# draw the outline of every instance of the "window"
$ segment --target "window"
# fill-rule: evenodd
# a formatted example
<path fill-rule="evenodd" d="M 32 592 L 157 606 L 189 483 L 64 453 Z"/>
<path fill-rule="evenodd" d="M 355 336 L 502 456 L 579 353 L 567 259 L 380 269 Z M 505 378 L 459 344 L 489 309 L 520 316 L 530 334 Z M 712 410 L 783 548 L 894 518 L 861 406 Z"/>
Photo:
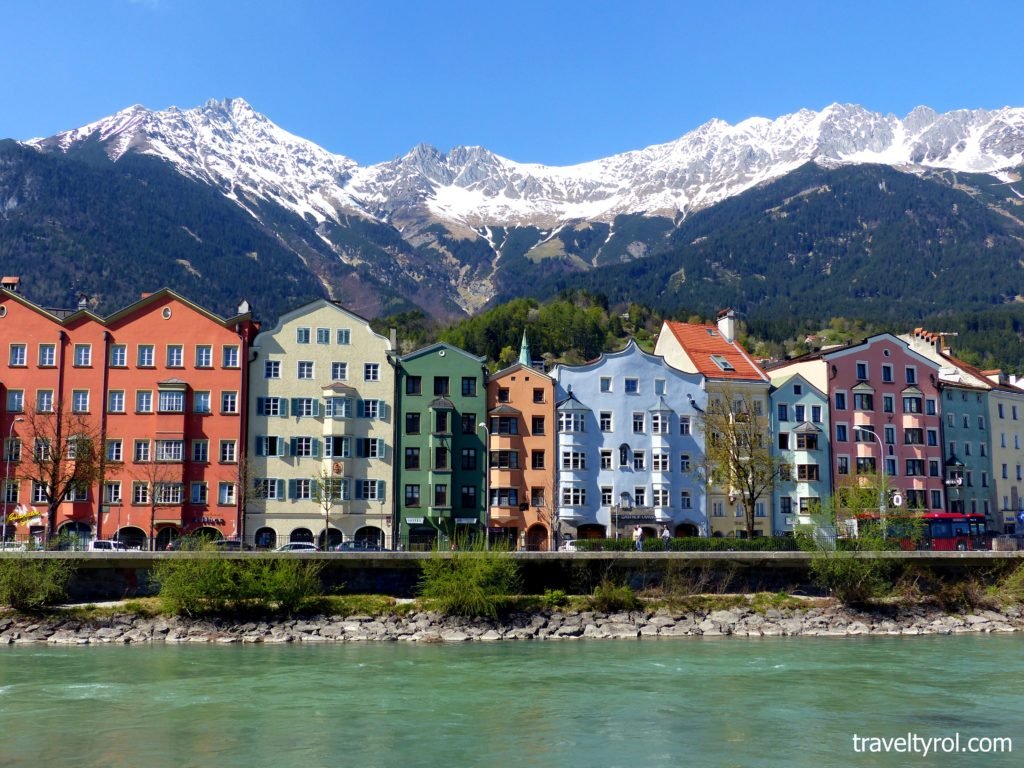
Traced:
<path fill-rule="evenodd" d="M 323 438 L 324 448 L 324 456 L 330 458 L 347 458 L 351 456 L 351 438 L 346 436 L 328 436 Z"/>
<path fill-rule="evenodd" d="M 638 507 L 642 507 L 646 506 L 646 487 L 635 487 L 634 489 L 633 498 L 634 504 Z"/>
<path fill-rule="evenodd" d="M 296 330 L 296 344 L 310 344 L 311 330 L 307 327 L 298 327 Z"/>
<path fill-rule="evenodd" d="M 818 450 L 818 435 L 814 433 L 798 433 L 796 436 L 797 450 Z"/>
<path fill-rule="evenodd" d="M 448 488 L 447 484 L 434 484 L 434 502 L 433 506 L 440 507 L 448 507 Z"/>
<path fill-rule="evenodd" d="M 666 507 L 670 506 L 669 493 L 668 489 L 655 488 L 652 492 L 652 503 L 654 507 Z"/>
<path fill-rule="evenodd" d="M 87 413 L 89 410 L 89 390 L 73 390 L 72 397 L 72 411 L 75 413 Z"/>
<path fill-rule="evenodd" d="M 713 353 L 710 357 L 717 367 L 724 372 L 729 372 L 735 370 L 734 366 L 724 357 L 720 355 L 714 355 Z"/>
<path fill-rule="evenodd" d="M 876 434 L 872 425 L 857 425 L 854 429 L 856 442 L 863 442 L 867 443 L 874 442 Z"/>
<path fill-rule="evenodd" d="M 904 444 L 909 445 L 924 445 L 924 430 L 919 428 L 904 428 Z"/>
<path fill-rule="evenodd" d="M 194 391 L 193 412 L 197 414 L 209 414 L 211 411 L 211 393 L 208 391 Z"/>
<path fill-rule="evenodd" d="M 347 362 L 338 362 L 336 361 L 331 363 L 331 377 L 332 381 L 343 381 L 347 380 Z"/>
<path fill-rule="evenodd" d="M 846 410 L 846 392 L 836 392 L 834 397 L 835 407 L 836 410 Z"/>
<path fill-rule="evenodd" d="M 926 415 L 937 415 L 937 401 L 933 398 L 927 398 L 926 401 Z"/>
<path fill-rule="evenodd" d="M 257 456 L 282 456 L 285 454 L 284 447 L 284 439 L 276 436 L 257 436 L 255 442 L 255 452 Z"/>
<path fill-rule="evenodd" d="M 665 395 L 666 391 L 666 379 L 655 379 L 654 384 L 654 394 L 660 396 Z"/>
<path fill-rule="evenodd" d="M 236 460 L 236 442 L 233 440 L 222 440 L 220 443 L 220 463 L 234 463 Z"/>
<path fill-rule="evenodd" d="M 106 445 L 106 458 L 108 462 L 115 463 L 119 463 L 123 461 L 122 453 L 123 449 L 122 445 L 123 441 L 120 439 L 108 439 Z"/>
<path fill-rule="evenodd" d="M 687 416 L 679 416 L 680 428 L 680 435 L 691 435 L 691 417 Z"/>
<path fill-rule="evenodd" d="M 289 480 L 289 493 L 290 497 L 296 500 L 307 500 L 313 498 L 313 488 L 311 479 L 298 479 L 296 480 Z"/>
<path fill-rule="evenodd" d="M 854 409 L 858 410 L 873 411 L 873 395 L 866 393 L 854 393 Z"/>
<path fill-rule="evenodd" d="M 940 477 L 940 470 L 939 461 L 933 459 L 929 461 L 929 477 Z"/>
<path fill-rule="evenodd" d="M 784 451 L 789 450 L 790 444 L 790 433 L 786 432 L 780 432 L 777 437 L 777 445 L 778 449 Z"/>
<path fill-rule="evenodd" d="M 337 329 L 336 336 L 336 343 L 339 345 L 346 345 L 350 344 L 350 329 Z"/>
<path fill-rule="evenodd" d="M 436 396 L 449 396 L 449 377 L 445 376 L 435 376 L 433 379 L 433 394 Z"/>
<path fill-rule="evenodd" d="M 40 389 L 36 394 L 36 411 L 42 414 L 53 414 L 53 389 Z"/>
<path fill-rule="evenodd" d="M 909 413 L 918 414 L 922 413 L 922 398 L 918 396 L 903 396 L 903 409 L 905 413 Z"/>
<path fill-rule="evenodd" d="M 905 472 L 906 476 L 925 476 L 925 463 L 923 459 L 905 459 Z"/>
<path fill-rule="evenodd" d="M 264 377 L 267 379 L 279 379 L 281 374 L 281 362 L 278 360 L 266 360 L 264 364 Z"/>
<path fill-rule="evenodd" d="M 183 458 L 184 440 L 156 440 L 156 460 L 159 462 L 181 462 Z"/>
<path fill-rule="evenodd" d="M 147 438 L 146 440 L 134 440 L 134 461 L 138 463 L 145 463 L 150 461 L 151 454 L 150 451 L 150 442 Z"/>
<path fill-rule="evenodd" d="M 848 429 L 846 424 L 836 424 L 836 442 L 847 442 L 848 438 Z"/>
<path fill-rule="evenodd" d="M 927 445 L 933 447 L 938 445 L 938 433 L 936 429 L 927 429 Z"/>
<path fill-rule="evenodd" d="M 291 445 L 291 455 L 295 457 L 314 457 L 319 453 L 315 450 L 316 442 L 311 436 L 297 436 L 290 439 Z"/>
<path fill-rule="evenodd" d="M 690 472 L 691 468 L 691 459 L 690 455 L 685 453 L 680 455 L 680 472 L 686 473 Z"/>
<path fill-rule="evenodd" d="M 374 399 L 360 400 L 360 410 L 359 414 L 360 418 L 373 419 L 383 418 L 384 408 L 383 401 Z"/>
<path fill-rule="evenodd" d="M 140 344 L 137 349 L 137 367 L 148 368 L 154 367 L 155 363 L 155 350 L 154 345 L 142 345 Z"/>
<path fill-rule="evenodd" d="M 329 397 L 324 399 L 324 414 L 325 418 L 340 419 L 352 418 L 352 398 L 336 397 Z"/>
<path fill-rule="evenodd" d="M 312 380 L 314 371 L 314 363 L 311 361 L 297 361 L 297 378 L 300 380 Z"/>
<path fill-rule="evenodd" d="M 363 458 L 372 458 L 377 459 L 384 458 L 386 449 L 383 439 L 377 438 L 356 438 L 357 456 Z"/>
<path fill-rule="evenodd" d="M 373 501 L 383 499 L 383 481 L 376 480 L 358 479 L 355 487 L 356 495 L 356 499 Z"/>
<path fill-rule="evenodd" d="M 108 412 L 113 413 L 125 413 L 125 396 L 123 390 L 111 390 L 108 394 Z"/>
<path fill-rule="evenodd" d="M 894 413 L 894 396 L 890 394 L 884 394 L 883 397 L 883 413 Z"/>
<path fill-rule="evenodd" d="M 194 440 L 192 443 L 192 461 L 196 463 L 205 463 L 209 461 L 209 451 L 208 440 Z"/>
<path fill-rule="evenodd" d="M 475 470 L 477 467 L 477 450 L 474 448 L 463 448 L 461 452 L 461 468 L 464 470 Z"/>
<path fill-rule="evenodd" d="M 532 416 L 531 433 L 534 435 L 545 435 L 545 416 Z"/>
<path fill-rule="evenodd" d="M 612 451 L 609 449 L 600 449 L 600 470 L 612 470 Z"/>
<path fill-rule="evenodd" d="M 612 381 L 611 377 L 600 377 L 600 392 L 604 393 L 608 393 L 612 391 Z"/>
<path fill-rule="evenodd" d="M 184 391 L 178 390 L 162 390 L 158 392 L 158 411 L 161 413 L 180 413 L 184 412 L 184 403 L 185 395 Z"/>
<path fill-rule="evenodd" d="M 842 475 L 849 475 L 849 456 L 837 456 L 837 474 Z"/>
<path fill-rule="evenodd" d="M 535 507 L 542 508 L 545 506 L 545 489 L 541 487 L 533 487 L 530 492 L 530 504 Z"/>
<path fill-rule="evenodd" d="M 669 416 L 667 413 L 659 412 L 652 413 L 652 434 L 669 434 Z"/>
<path fill-rule="evenodd" d="M 660 472 L 664 473 L 669 471 L 669 454 L 664 452 L 659 452 L 657 453 L 652 453 L 652 470 L 655 472 Z"/>
<path fill-rule="evenodd" d="M 545 468 L 545 450 L 533 450 L 531 453 L 531 468 L 536 470 Z"/>
<path fill-rule="evenodd" d="M 234 483 L 226 482 L 219 483 L 218 496 L 218 503 L 221 505 L 234 505 L 236 502 L 236 488 Z"/>
<path fill-rule="evenodd" d="M 371 382 L 375 382 L 380 380 L 380 367 L 379 363 L 364 363 L 364 381 Z"/>
<path fill-rule="evenodd" d="M 894 383 L 894 373 L 892 364 L 882 364 L 882 379 L 883 383 Z"/>
<path fill-rule="evenodd" d="M 233 391 L 222 391 L 221 414 L 238 414 L 237 392 Z"/>
<path fill-rule="evenodd" d="M 405 395 L 420 395 L 422 392 L 422 376 L 406 376 L 405 381 Z"/>
<path fill-rule="evenodd" d="M 586 470 L 586 456 L 584 452 L 566 451 L 562 451 L 562 470 Z"/>
<path fill-rule="evenodd" d="M 404 491 L 404 502 L 406 506 L 413 507 L 420 507 L 420 485 L 416 484 L 406 484 Z"/>
<path fill-rule="evenodd" d="M 223 348 L 223 353 L 222 355 L 224 368 L 239 368 L 239 348 L 235 345 L 225 345 Z"/>
<path fill-rule="evenodd" d="M 519 434 L 518 429 L 518 421 L 517 417 L 503 416 L 501 417 L 493 417 L 490 419 L 491 425 L 491 433 L 498 435 L 515 435 Z"/>
<path fill-rule="evenodd" d="M 985 420 L 984 416 L 977 416 L 978 428 L 980 430 L 985 430 Z"/>
<path fill-rule="evenodd" d="M 916 367 L 911 366 L 907 366 L 905 370 L 906 376 L 906 383 L 909 385 L 913 385 L 917 383 Z"/>
<path fill-rule="evenodd" d="M 183 345 L 168 345 L 166 351 L 166 367 L 171 368 L 178 368 L 183 367 Z"/>
<path fill-rule="evenodd" d="M 819 465 L 815 464 L 797 464 L 797 481 L 816 481 L 820 480 L 819 469 Z"/>
<path fill-rule="evenodd" d="M 777 417 L 779 422 L 784 422 L 788 421 L 788 405 L 785 403 L 779 403 L 777 406 Z"/>
<path fill-rule="evenodd" d="M 147 483 L 141 482 L 134 482 L 132 488 L 133 492 L 132 497 L 132 503 L 138 505 L 149 504 L 149 487 Z"/>
<path fill-rule="evenodd" d="M 632 415 L 632 427 L 634 433 L 645 433 L 645 416 L 643 412 L 634 412 Z"/>
<path fill-rule="evenodd" d="M 433 469 L 440 470 L 447 470 L 450 468 L 449 457 L 449 451 L 447 447 L 443 446 L 434 446 L 434 458 Z"/>
<path fill-rule="evenodd" d="M 276 398 L 272 397 L 262 398 L 257 398 L 257 414 L 269 416 L 287 416 L 287 400 L 283 398 Z"/>
<path fill-rule="evenodd" d="M 612 432 L 612 412 L 608 411 L 604 411 L 599 413 L 599 428 L 601 432 Z"/>
<path fill-rule="evenodd" d="M 208 345 L 197 345 L 195 349 L 195 368 L 210 368 L 213 366 L 212 357 L 212 346 Z"/>
<path fill-rule="evenodd" d="M 875 474 L 877 470 L 876 461 L 875 457 L 857 457 L 856 462 L 856 468 L 857 474 Z"/>
<path fill-rule="evenodd" d="M 577 412 L 569 412 L 567 411 L 558 413 L 559 423 L 559 432 L 584 432 L 584 414 Z"/>
<path fill-rule="evenodd" d="M 56 344 L 39 344 L 39 367 L 55 367 L 56 363 Z M 124 367 L 125 363 L 125 359 L 126 349 L 124 345 L 114 345 L 111 349 L 112 366 Z M 119 353 L 119 358 L 115 356 Z M 115 362 L 119 359 L 121 362 Z"/>
<path fill-rule="evenodd" d="M 869 379 L 868 370 L 868 364 L 865 362 L 856 362 L 856 378 L 860 381 L 865 381 Z"/>
<path fill-rule="evenodd" d="M 811 406 L 811 421 L 814 423 L 821 423 L 822 419 L 822 406 Z"/>
<path fill-rule="evenodd" d="M 6 411 L 13 413 L 18 413 L 24 411 L 24 391 L 10 389 L 7 394 L 7 400 Z"/>
<path fill-rule="evenodd" d="M 562 488 L 562 502 L 563 506 L 582 506 L 586 505 L 586 488 L 566 486 Z"/>
<path fill-rule="evenodd" d="M 539 404 L 545 403 L 545 392 L 543 388 L 533 388 L 533 402 Z"/>
<path fill-rule="evenodd" d="M 474 377 L 463 377 L 461 382 L 462 390 L 462 395 L 468 397 L 475 397 L 477 393 L 477 379 Z"/>
<path fill-rule="evenodd" d="M 421 429 L 421 413 L 407 413 L 405 419 L 405 430 L 406 434 L 419 434 Z"/>
<path fill-rule="evenodd" d="M 27 346 L 24 344 L 11 344 L 9 362 L 10 367 L 25 367 L 27 364 Z"/>
<path fill-rule="evenodd" d="M 329 328 L 316 328 L 316 344 L 329 344 L 331 335 Z"/>
<path fill-rule="evenodd" d="M 634 377 L 626 377 L 624 381 L 624 392 L 627 394 L 637 394 L 639 391 L 639 379 Z"/>
<path fill-rule="evenodd" d="M 74 367 L 91 367 L 91 344 L 74 344 Z"/>
<path fill-rule="evenodd" d="M 444 434 L 449 433 L 449 412 L 445 410 L 438 410 L 434 416 L 434 433 Z"/>
<path fill-rule="evenodd" d="M 646 465 L 645 458 L 645 451 L 633 450 L 633 469 L 639 471 L 644 470 Z"/>
<path fill-rule="evenodd" d="M 121 482 L 117 481 L 107 481 L 104 485 L 104 503 L 108 505 L 120 505 L 122 501 L 121 486 Z"/>

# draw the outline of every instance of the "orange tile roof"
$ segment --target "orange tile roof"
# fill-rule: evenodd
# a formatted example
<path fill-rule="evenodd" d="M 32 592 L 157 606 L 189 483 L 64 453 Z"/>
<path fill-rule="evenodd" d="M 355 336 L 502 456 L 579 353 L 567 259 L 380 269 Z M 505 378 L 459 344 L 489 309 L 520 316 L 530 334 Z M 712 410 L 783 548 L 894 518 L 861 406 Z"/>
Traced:
<path fill-rule="evenodd" d="M 666 321 L 666 325 L 701 374 L 711 379 L 770 381 L 764 372 L 739 344 L 727 341 L 721 334 L 716 325 L 705 325 Z M 723 371 L 712 359 L 712 355 L 723 357 L 735 370 Z"/>

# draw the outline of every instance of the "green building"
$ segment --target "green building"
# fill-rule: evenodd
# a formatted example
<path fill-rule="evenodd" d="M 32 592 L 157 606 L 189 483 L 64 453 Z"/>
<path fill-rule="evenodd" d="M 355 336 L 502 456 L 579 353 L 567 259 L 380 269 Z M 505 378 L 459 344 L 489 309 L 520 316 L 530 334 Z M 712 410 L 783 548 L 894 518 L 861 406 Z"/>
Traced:
<path fill-rule="evenodd" d="M 479 537 L 485 533 L 485 466 L 484 441 L 486 413 L 486 377 L 485 358 L 474 356 L 454 346 L 439 342 L 399 358 L 397 374 L 398 402 L 396 426 L 396 494 L 399 541 L 405 549 L 447 548 L 464 537 Z"/>

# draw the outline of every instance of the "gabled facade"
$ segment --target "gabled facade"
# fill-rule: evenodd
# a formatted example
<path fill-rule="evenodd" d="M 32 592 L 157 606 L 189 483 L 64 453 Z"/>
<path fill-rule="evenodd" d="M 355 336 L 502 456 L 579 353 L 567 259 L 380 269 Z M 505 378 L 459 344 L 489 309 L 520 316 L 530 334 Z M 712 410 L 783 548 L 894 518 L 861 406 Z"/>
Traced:
<path fill-rule="evenodd" d="M 399 544 L 402 548 L 424 549 L 453 546 L 460 538 L 485 536 L 487 524 L 484 487 L 484 422 L 487 412 L 487 400 L 485 360 L 446 343 L 437 343 L 403 356 L 398 361 L 397 471 Z"/>
<path fill-rule="evenodd" d="M 657 535 L 661 526 L 666 526 L 673 536 L 709 535 L 702 476 L 705 443 L 695 424 L 707 401 L 703 376 L 674 369 L 661 357 L 643 352 L 632 340 L 624 350 L 603 355 L 594 362 L 579 366 L 557 366 L 552 373 L 557 383 L 557 447 L 558 519 L 562 533 L 580 537 L 622 537 L 639 524 L 648 536 Z"/>
<path fill-rule="evenodd" d="M 392 516 L 395 406 L 395 371 L 390 356 L 393 341 L 374 332 L 366 320 L 329 301 L 317 300 L 283 315 L 274 328 L 256 336 L 250 368 L 251 387 L 246 531 L 261 548 L 290 542 L 317 542 L 321 547 L 355 539 L 390 548 L 393 537 Z"/>
<path fill-rule="evenodd" d="M 994 508 L 992 526 L 995 531 L 1005 533 L 1018 533 L 1024 530 L 1024 480 L 1021 475 L 1024 464 L 1024 392 L 1008 383 L 1005 376 L 997 370 L 985 374 L 994 385 L 989 395 L 988 421 L 991 429 L 991 458 L 993 474 Z"/>
<path fill-rule="evenodd" d="M 734 312 L 727 310 L 721 313 L 716 326 L 666 321 L 663 325 L 655 347 L 655 354 L 663 356 L 669 365 L 681 371 L 698 374 L 706 378 L 709 399 L 730 403 L 730 407 L 749 408 L 756 418 L 763 418 L 766 425 L 764 443 L 770 445 L 771 437 L 768 418 L 770 379 L 760 367 L 736 341 L 736 324 Z M 745 536 L 746 522 L 743 503 L 731 489 L 722 484 L 715 483 L 708 488 L 708 514 L 712 536 Z M 770 535 L 772 526 L 772 495 L 768 493 L 755 502 L 755 535 Z"/>
<path fill-rule="evenodd" d="M 247 395 L 246 355 L 258 327 L 245 304 L 235 318 L 223 319 L 165 288 L 104 319 L 84 310 L 51 314 L 6 291 L 0 292 L 1 322 L 20 317 L 22 322 L 12 326 L 10 347 L 25 347 L 25 355 L 7 350 L 25 363 L 8 366 L 4 389 L 31 389 L 31 400 L 23 399 L 21 413 L 7 409 L 4 422 L 13 437 L 28 429 L 33 412 L 54 414 L 56 423 L 83 425 L 99 442 L 99 478 L 92 487 L 79 489 L 61 506 L 54 532 L 67 531 L 81 537 L 117 537 L 131 546 L 161 548 L 178 535 L 203 530 L 222 536 L 240 535 L 239 467 L 244 464 L 245 402 Z M 45 506 L 38 488 L 31 487 L 24 465 L 10 474 L 23 479 L 17 491 L 19 502 L 37 510 Z M 43 535 L 42 525 L 31 518 L 22 533 Z"/>
<path fill-rule="evenodd" d="M 490 376 L 487 385 L 488 427 L 488 505 L 489 525 L 494 535 L 501 536 L 518 548 L 536 551 L 547 551 L 554 548 L 555 496 L 555 386 L 552 377 L 530 366 L 530 354 L 525 335 L 520 361 Z"/>
<path fill-rule="evenodd" d="M 824 393 L 797 374 L 774 377 L 771 398 L 772 429 L 775 455 L 781 467 L 779 479 L 774 489 L 773 507 L 774 513 L 773 530 L 774 534 L 788 534 L 793 532 L 796 525 L 818 505 L 827 502 L 832 495 L 832 475 L 828 398 Z"/>

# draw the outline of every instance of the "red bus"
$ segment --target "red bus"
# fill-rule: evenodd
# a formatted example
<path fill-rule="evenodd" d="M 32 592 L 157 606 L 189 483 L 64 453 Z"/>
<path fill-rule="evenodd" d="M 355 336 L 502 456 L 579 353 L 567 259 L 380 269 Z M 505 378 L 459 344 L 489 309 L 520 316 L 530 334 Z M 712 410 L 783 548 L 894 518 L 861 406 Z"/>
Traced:
<path fill-rule="evenodd" d="M 981 513 L 921 512 L 918 516 L 894 515 L 886 519 L 887 538 L 900 539 L 901 549 L 910 550 L 919 549 L 933 551 L 970 551 L 990 549 L 990 540 L 986 533 L 986 518 Z M 861 514 L 856 517 L 860 525 L 868 521 L 876 524 L 879 520 L 879 514 Z M 919 531 L 920 539 L 915 543 L 908 531 L 917 526 L 919 520 L 922 526 Z M 915 530 L 914 537 L 918 536 Z"/>
<path fill-rule="evenodd" d="M 989 539 L 986 535 L 986 520 L 984 514 L 937 512 L 922 513 L 925 525 L 924 535 L 921 544 L 921 548 L 935 551 L 970 550 L 986 550 L 990 548 Z"/>

